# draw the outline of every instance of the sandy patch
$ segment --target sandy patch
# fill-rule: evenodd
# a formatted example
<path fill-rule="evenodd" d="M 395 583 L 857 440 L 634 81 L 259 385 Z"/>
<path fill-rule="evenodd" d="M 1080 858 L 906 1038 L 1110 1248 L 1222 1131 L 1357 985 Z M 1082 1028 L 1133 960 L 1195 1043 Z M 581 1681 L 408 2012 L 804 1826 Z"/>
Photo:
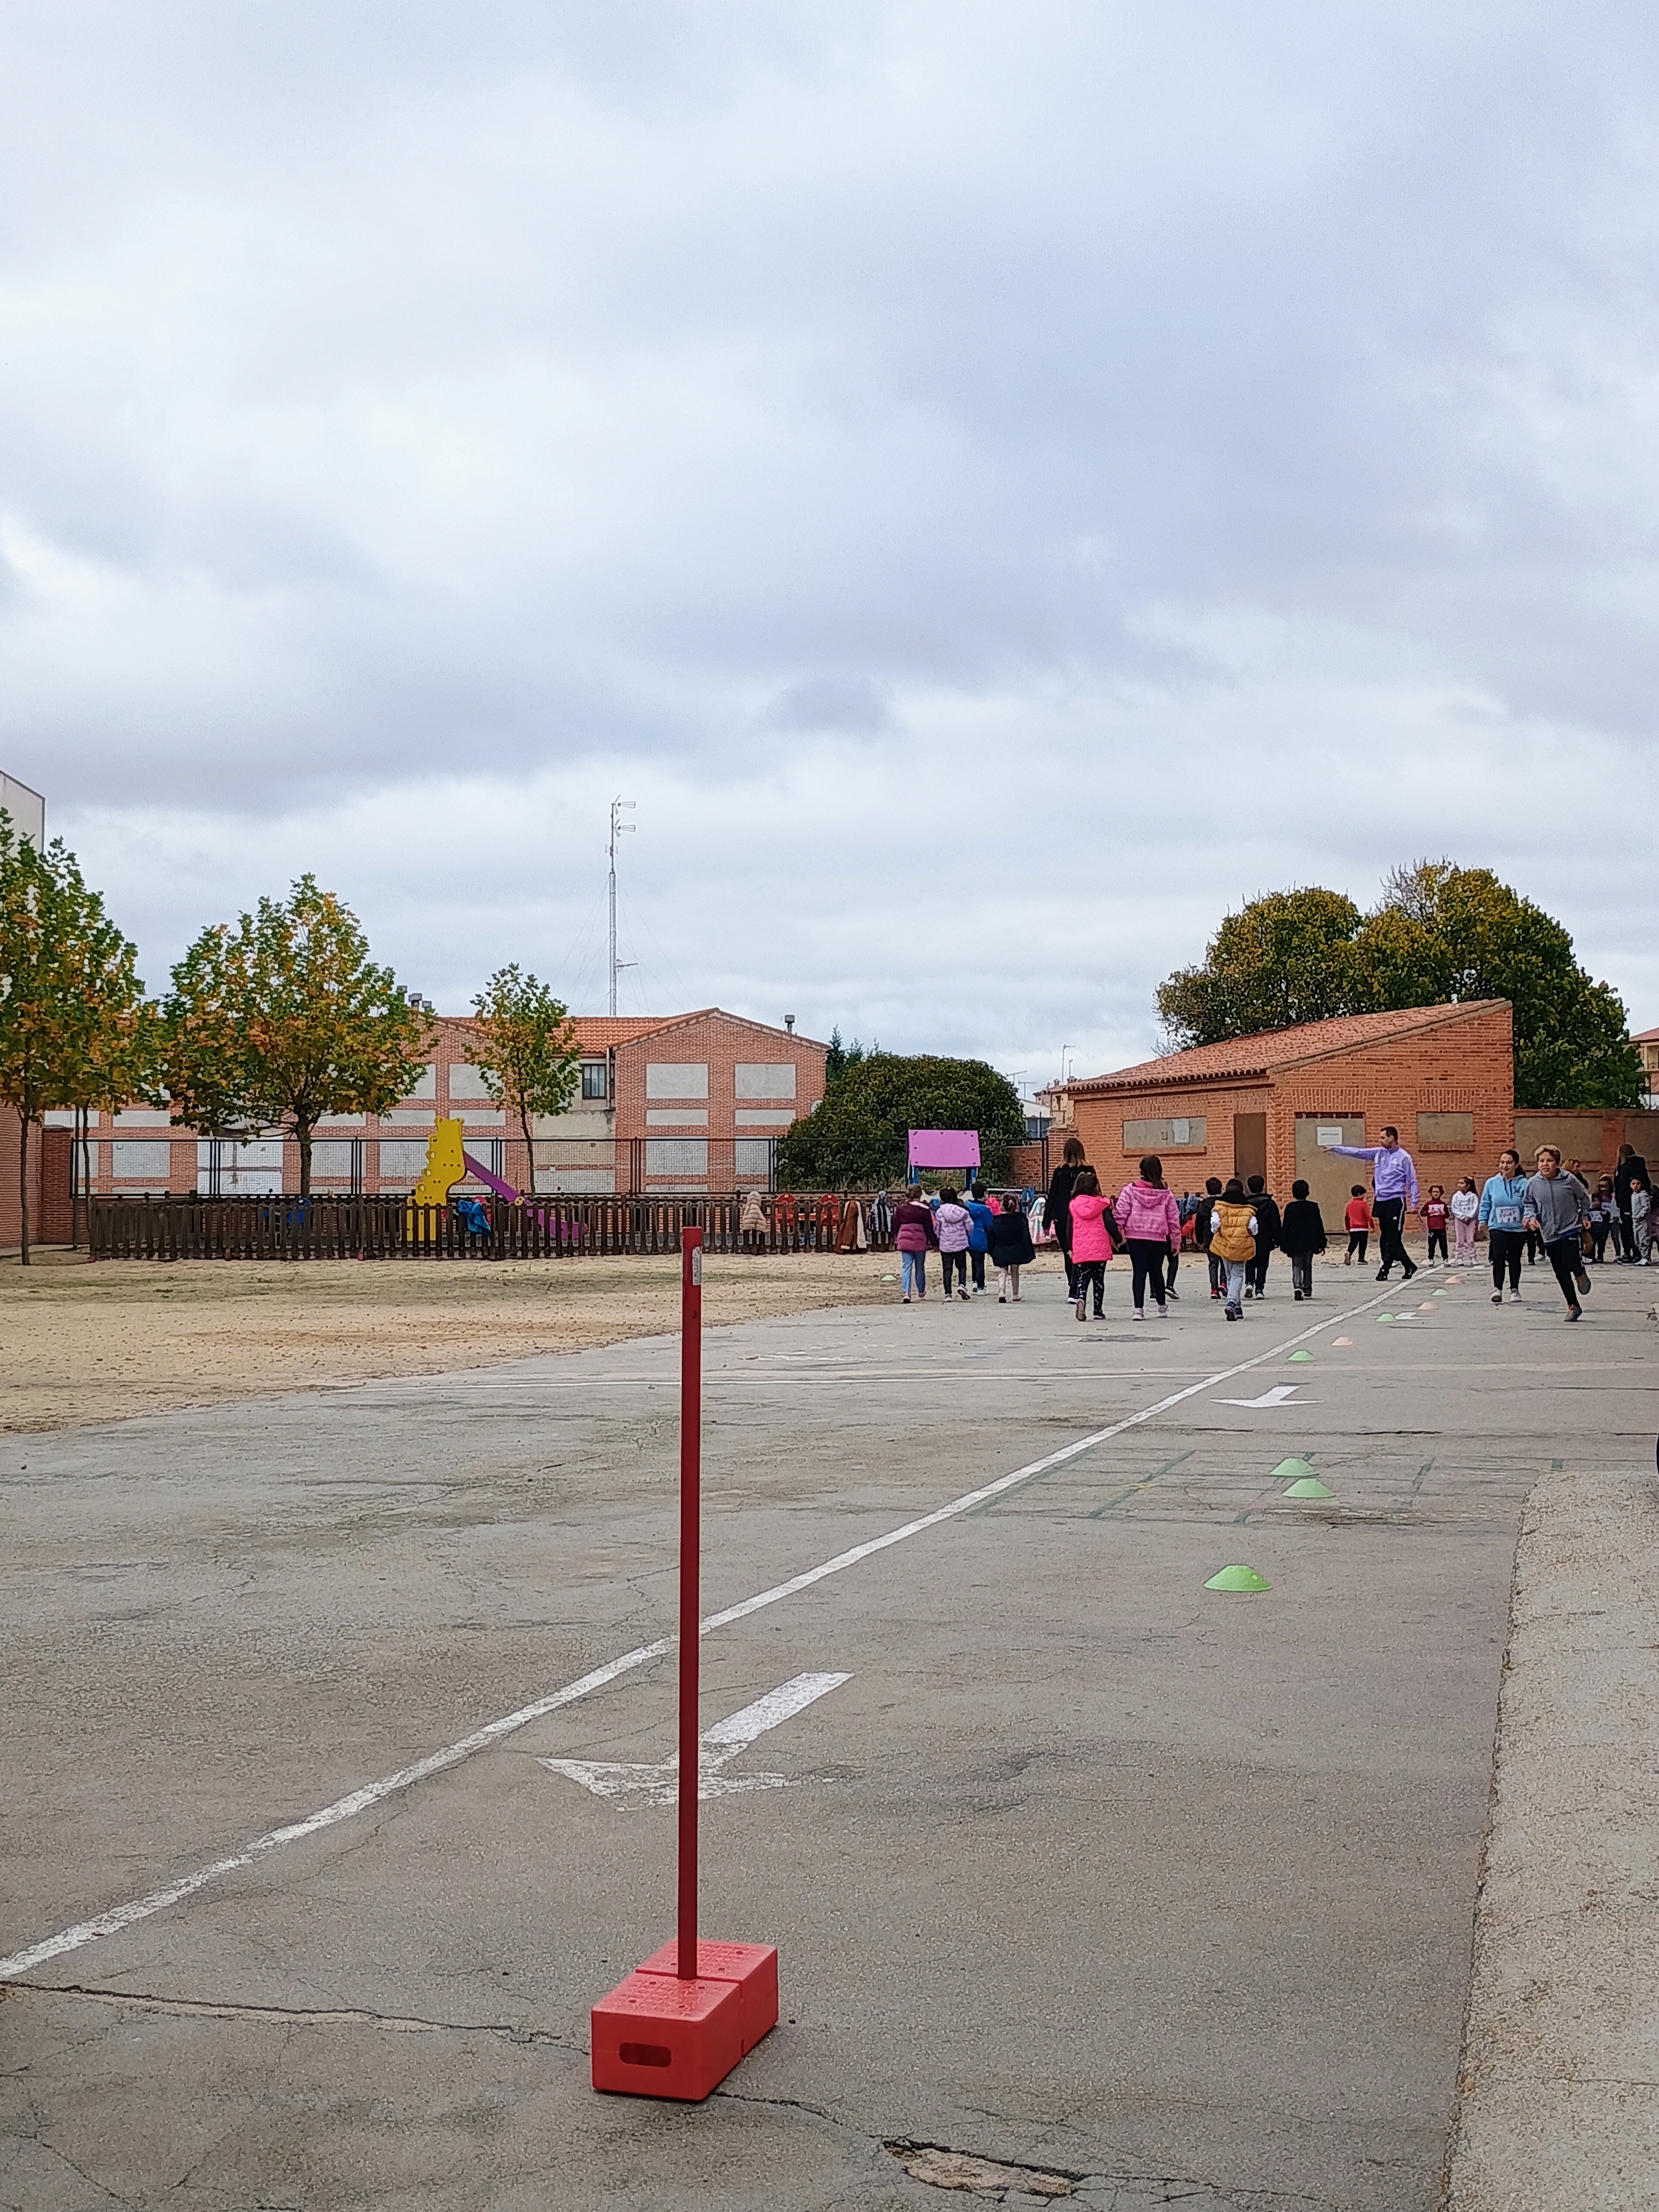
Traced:
<path fill-rule="evenodd" d="M 32 1431 L 100 1423 L 145 1413 L 380 1377 L 424 1374 L 496 1364 L 540 1352 L 582 1349 L 678 1327 L 680 1267 L 677 1258 L 481 1263 L 99 1263 L 49 1249 L 25 1272 L 13 1258 L 0 1267 L 0 1430 Z M 894 1297 L 892 1255 L 706 1256 L 704 1313 L 710 1326 Z"/>

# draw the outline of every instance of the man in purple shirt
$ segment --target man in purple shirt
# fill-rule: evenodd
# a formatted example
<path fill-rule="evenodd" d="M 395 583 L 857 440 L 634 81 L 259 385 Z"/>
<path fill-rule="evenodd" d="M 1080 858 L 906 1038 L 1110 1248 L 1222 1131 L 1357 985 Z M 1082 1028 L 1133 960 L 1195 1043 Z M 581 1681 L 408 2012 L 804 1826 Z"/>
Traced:
<path fill-rule="evenodd" d="M 1342 1156 L 1363 1159 L 1371 1164 L 1374 1186 L 1373 1212 L 1379 1229 L 1381 1267 L 1376 1279 L 1387 1282 L 1392 1265 L 1398 1260 L 1404 1271 L 1404 1279 L 1409 1281 L 1418 1270 L 1405 1250 L 1401 1231 L 1407 1206 L 1416 1208 L 1419 1192 L 1413 1162 L 1399 1141 L 1398 1130 L 1392 1126 L 1383 1127 L 1381 1145 L 1375 1148 L 1328 1145 L 1322 1148 Z"/>

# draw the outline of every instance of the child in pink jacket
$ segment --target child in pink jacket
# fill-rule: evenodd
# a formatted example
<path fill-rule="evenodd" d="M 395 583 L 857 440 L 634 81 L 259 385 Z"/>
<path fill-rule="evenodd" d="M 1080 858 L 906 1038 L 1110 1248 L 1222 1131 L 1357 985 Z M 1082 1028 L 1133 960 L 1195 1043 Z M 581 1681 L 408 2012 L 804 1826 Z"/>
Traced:
<path fill-rule="evenodd" d="M 1085 1319 L 1089 1292 L 1092 1287 L 1094 1318 L 1103 1318 L 1103 1282 L 1105 1268 L 1115 1251 L 1104 1219 L 1109 1202 L 1102 1195 L 1095 1170 L 1085 1166 L 1078 1171 L 1070 1201 L 1073 1240 L 1071 1255 L 1076 1289 L 1075 1314 L 1079 1322 Z"/>
<path fill-rule="evenodd" d="M 1181 1229 L 1178 1202 L 1164 1185 L 1161 1160 L 1154 1155 L 1141 1159 L 1139 1178 L 1125 1185 L 1115 1205 L 1115 1219 L 1131 1258 L 1133 1272 L 1132 1294 L 1134 1319 L 1144 1320 L 1145 1290 L 1150 1281 L 1158 1316 L 1167 1319 L 1164 1261 L 1179 1252 Z"/>

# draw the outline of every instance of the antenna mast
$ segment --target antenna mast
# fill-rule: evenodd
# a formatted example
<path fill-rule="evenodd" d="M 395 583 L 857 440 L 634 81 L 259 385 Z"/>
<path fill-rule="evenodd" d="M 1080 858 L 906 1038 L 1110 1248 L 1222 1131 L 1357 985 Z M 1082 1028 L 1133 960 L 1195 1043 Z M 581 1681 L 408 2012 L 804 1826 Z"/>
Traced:
<path fill-rule="evenodd" d="M 619 819 L 620 811 L 634 810 L 635 803 L 618 797 L 611 801 L 610 810 L 609 868 L 609 983 L 608 1006 L 610 1015 L 614 1018 L 617 1012 L 617 980 L 620 964 L 617 958 L 617 841 L 619 834 L 634 830 L 635 825 L 622 823 Z"/>

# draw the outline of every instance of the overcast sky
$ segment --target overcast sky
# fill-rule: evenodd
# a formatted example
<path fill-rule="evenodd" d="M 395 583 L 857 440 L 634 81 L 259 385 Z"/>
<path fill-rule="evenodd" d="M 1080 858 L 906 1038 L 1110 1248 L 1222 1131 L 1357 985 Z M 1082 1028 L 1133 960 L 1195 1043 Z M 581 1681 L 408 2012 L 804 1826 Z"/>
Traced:
<path fill-rule="evenodd" d="M 604 1008 L 605 805 L 618 792 L 638 802 L 623 855 L 625 1012 L 709 1004 L 904 1048 L 970 1051 L 1036 1083 L 1142 1057 L 1157 1041 L 1152 991 L 1243 896 L 1300 881 L 1372 900 L 1389 866 L 1426 854 L 1492 867 L 1560 917 L 1641 1027 L 1659 1021 L 1654 707 L 1659 670 L 1659 19 L 1650 7 L 1422 4 L 834 4 L 432 3 L 0 4 L 0 767 L 38 787 L 159 988 L 189 936 L 310 869 L 347 897 L 401 979 L 459 1012 L 493 967 L 516 957 L 588 1012 Z"/>

